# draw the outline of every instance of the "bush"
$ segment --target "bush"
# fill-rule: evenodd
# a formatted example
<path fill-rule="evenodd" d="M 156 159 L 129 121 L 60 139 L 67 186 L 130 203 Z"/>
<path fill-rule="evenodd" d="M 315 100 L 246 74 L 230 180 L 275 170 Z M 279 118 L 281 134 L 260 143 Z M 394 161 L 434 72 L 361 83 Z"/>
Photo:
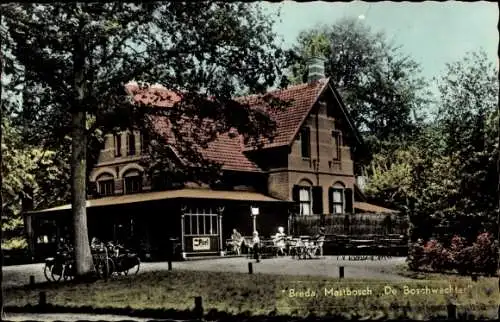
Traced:
<path fill-rule="evenodd" d="M 407 260 L 408 265 L 411 270 L 418 270 L 426 266 L 428 263 L 424 250 L 424 242 L 421 238 L 416 242 L 411 244 L 408 251 L 408 256 L 406 262 Z"/>
<path fill-rule="evenodd" d="M 427 264 L 434 270 L 441 270 L 449 268 L 451 263 L 449 251 L 439 242 L 436 240 L 429 240 L 424 247 L 424 256 L 427 260 Z"/>
<path fill-rule="evenodd" d="M 458 269 L 458 266 L 460 262 L 460 256 L 459 254 L 466 248 L 467 244 L 466 238 L 456 235 L 452 238 L 449 249 L 450 262 L 451 266 Z"/>
<path fill-rule="evenodd" d="M 482 233 L 477 237 L 476 241 L 472 246 L 474 251 L 473 258 L 473 262 L 475 270 L 479 272 L 494 275 L 497 269 L 498 259 L 498 245 L 491 234 L 487 233 Z"/>
<path fill-rule="evenodd" d="M 493 236 L 488 233 L 483 233 L 478 236 L 476 240 L 472 245 L 468 246 L 465 238 L 458 236 L 453 237 L 449 247 L 445 248 L 441 243 L 436 240 L 431 240 L 424 244 L 422 240 L 411 245 L 409 255 L 407 261 L 410 269 L 415 270 L 426 268 L 430 268 L 435 271 L 447 271 L 455 269 L 461 274 L 484 273 L 491 275 L 495 274 L 497 270 L 498 260 L 498 242 L 494 240 Z"/>
<path fill-rule="evenodd" d="M 14 238 L 10 238 L 2 241 L 2 245 L 1 246 L 3 250 L 26 250 L 28 246 L 26 239 L 23 237 L 16 237 Z"/>

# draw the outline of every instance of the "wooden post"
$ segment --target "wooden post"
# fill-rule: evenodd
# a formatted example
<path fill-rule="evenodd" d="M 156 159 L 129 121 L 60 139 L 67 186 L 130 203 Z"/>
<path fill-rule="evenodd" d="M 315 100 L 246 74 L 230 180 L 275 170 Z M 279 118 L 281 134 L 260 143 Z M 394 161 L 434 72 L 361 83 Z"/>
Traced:
<path fill-rule="evenodd" d="M 471 277 L 472 281 L 477 282 L 478 281 L 478 277 L 477 274 L 473 273 Z"/>
<path fill-rule="evenodd" d="M 185 258 L 185 236 L 184 238 L 185 230 L 185 216 L 184 212 L 186 209 L 184 206 L 182 209 L 183 214 L 182 212 L 181 217 L 181 249 L 182 257 Z"/>
<path fill-rule="evenodd" d="M 35 282 L 35 276 L 31 275 L 30 274 L 29 281 L 30 286 L 34 286 Z"/>
<path fill-rule="evenodd" d="M 339 268 L 339 278 L 342 278 L 340 279 L 344 278 L 344 268 L 345 267 L 341 266 Z"/>
<path fill-rule="evenodd" d="M 41 291 L 39 294 L 39 301 L 38 305 L 42 307 L 47 305 L 46 293 L 45 291 Z"/>
<path fill-rule="evenodd" d="M 171 257 L 168 261 L 168 271 L 172 271 L 172 262 Z"/>
<path fill-rule="evenodd" d="M 222 225 L 222 221 L 223 217 L 222 216 L 222 212 L 224 208 L 220 207 L 222 208 L 219 208 L 218 224 L 219 224 L 218 231 L 219 229 L 219 252 L 220 256 L 223 256 L 224 252 L 223 239 L 223 233 L 222 229 L 223 229 Z"/>
<path fill-rule="evenodd" d="M 252 262 L 249 262 L 248 265 L 249 274 L 253 274 L 253 266 Z"/>
<path fill-rule="evenodd" d="M 202 317 L 203 319 L 203 311 L 202 298 L 201 296 L 197 296 L 196 298 L 195 296 L 195 305 L 194 312 L 197 318 L 201 319 Z"/>
<path fill-rule="evenodd" d="M 448 320 L 455 320 L 456 318 L 456 305 L 452 303 L 449 303 L 447 306 L 448 316 Z"/>

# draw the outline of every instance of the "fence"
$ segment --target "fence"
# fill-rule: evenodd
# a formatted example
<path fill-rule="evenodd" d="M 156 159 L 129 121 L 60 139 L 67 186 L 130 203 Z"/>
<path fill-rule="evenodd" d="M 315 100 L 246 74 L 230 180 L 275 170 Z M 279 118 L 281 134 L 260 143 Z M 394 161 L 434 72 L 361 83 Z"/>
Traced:
<path fill-rule="evenodd" d="M 356 214 L 334 215 L 322 215 L 304 216 L 290 215 L 290 230 L 293 235 L 313 235 L 317 233 L 320 227 L 324 227 L 326 235 L 381 235 L 396 234 L 408 236 L 409 221 L 406 215 L 398 214 L 387 214 L 360 213 Z"/>

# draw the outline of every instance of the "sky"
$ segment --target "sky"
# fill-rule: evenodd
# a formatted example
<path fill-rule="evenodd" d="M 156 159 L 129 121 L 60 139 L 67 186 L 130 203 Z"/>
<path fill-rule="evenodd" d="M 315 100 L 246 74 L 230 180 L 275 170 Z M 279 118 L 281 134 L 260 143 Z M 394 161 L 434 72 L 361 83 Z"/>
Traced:
<path fill-rule="evenodd" d="M 286 1 L 278 3 L 265 2 L 264 7 L 269 10 L 274 12 L 279 8 L 281 12 L 280 21 L 275 24 L 275 31 L 283 38 L 285 47 L 290 47 L 295 41 L 300 32 L 322 24 L 332 24 L 344 17 L 354 17 L 359 19 L 374 31 L 384 31 L 390 40 L 394 40 L 395 44 L 402 46 L 401 51 L 409 55 L 422 66 L 422 76 L 429 79 L 444 74 L 446 63 L 459 60 L 469 51 L 475 51 L 481 48 L 486 52 L 492 63 L 498 66 L 497 52 L 499 37 L 497 28 L 498 18 L 498 5 L 494 2 L 483 1 L 470 3 L 453 1 L 441 2 L 425 2 L 415 3 L 378 2 L 372 3 L 360 1 L 346 3 L 325 2 L 321 1 L 300 3 L 292 1 Z"/>

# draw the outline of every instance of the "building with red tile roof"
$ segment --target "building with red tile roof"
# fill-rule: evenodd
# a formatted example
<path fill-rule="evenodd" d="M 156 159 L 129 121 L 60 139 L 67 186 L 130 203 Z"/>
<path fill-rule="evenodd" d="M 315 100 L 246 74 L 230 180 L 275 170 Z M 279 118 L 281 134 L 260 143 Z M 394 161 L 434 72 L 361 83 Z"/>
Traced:
<path fill-rule="evenodd" d="M 268 114 L 276 125 L 273 138 L 260 138 L 257 146 L 253 141 L 245 142 L 245 138 L 233 128 L 219 134 L 203 148 L 195 146 L 204 158 L 221 166 L 221 173 L 217 184 L 184 182 L 173 182 L 171 178 L 163 176 L 151 177 L 142 164 L 148 143 L 138 130 L 107 135 L 97 163 L 90 175 L 89 225 L 91 235 L 105 235 L 119 227 L 127 227 L 126 236 L 138 236 L 164 250 L 167 245 L 166 236 L 173 236 L 179 239 L 181 252 L 185 254 L 220 253 L 224 248 L 223 241 L 230 235 L 230 228 L 236 228 L 245 235 L 251 235 L 255 229 L 265 236 L 271 234 L 277 225 L 287 227 L 290 233 L 294 233 L 289 216 L 334 216 L 363 212 L 392 214 L 393 210 L 368 204 L 356 182 L 355 166 L 364 150 L 362 138 L 353 123 L 339 93 L 329 79 L 313 73 L 309 82 L 270 92 L 273 97 L 287 103 L 284 108 L 273 109 L 264 107 L 259 96 L 254 95 L 236 98 L 239 103 Z M 134 102 L 161 108 L 173 108 L 184 100 L 184 95 L 158 85 L 140 86 L 136 83 L 130 83 L 125 87 Z M 172 125 L 166 116 L 153 116 L 154 130 L 170 148 L 172 159 L 186 164 L 186 157 L 182 155 L 182 144 L 172 134 Z M 185 122 L 178 124 L 188 140 L 201 126 L 214 126 L 214 121 L 207 120 L 199 123 Z M 68 212 L 71 207 L 64 206 L 32 214 L 54 214 Z M 259 209 L 258 220 L 251 220 L 250 208 Z"/>

